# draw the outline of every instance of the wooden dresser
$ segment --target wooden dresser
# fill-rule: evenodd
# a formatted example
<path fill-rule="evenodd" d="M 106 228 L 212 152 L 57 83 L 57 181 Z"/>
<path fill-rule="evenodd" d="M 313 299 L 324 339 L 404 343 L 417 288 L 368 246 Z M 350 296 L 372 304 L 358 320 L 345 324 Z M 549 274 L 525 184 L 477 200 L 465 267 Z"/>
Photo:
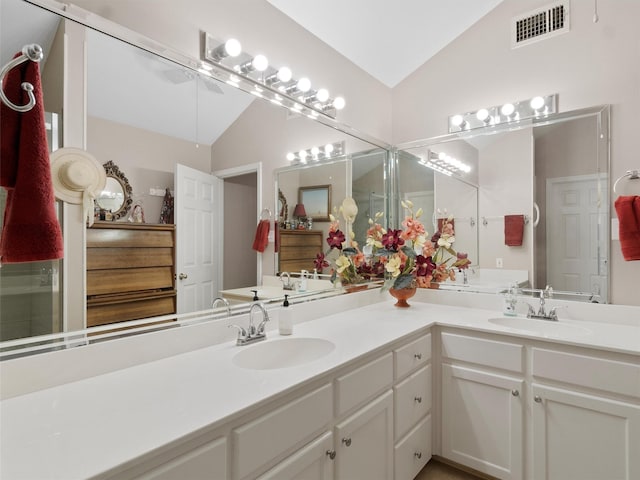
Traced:
<path fill-rule="evenodd" d="M 280 236 L 279 261 L 279 271 L 295 272 L 304 269 L 312 272 L 314 268 L 314 262 L 317 254 L 324 251 L 323 238 L 323 232 L 319 230 L 284 230 L 280 229 Z"/>
<path fill-rule="evenodd" d="M 176 312 L 176 294 L 174 273 L 175 251 L 175 225 L 137 224 L 106 222 L 96 222 L 87 232 L 87 327 L 174 313 Z"/>

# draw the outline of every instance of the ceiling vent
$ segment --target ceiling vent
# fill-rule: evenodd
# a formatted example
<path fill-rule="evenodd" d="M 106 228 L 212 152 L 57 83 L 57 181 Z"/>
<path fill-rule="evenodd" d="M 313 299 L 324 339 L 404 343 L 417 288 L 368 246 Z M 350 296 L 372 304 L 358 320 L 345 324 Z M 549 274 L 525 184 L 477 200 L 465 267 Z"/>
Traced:
<path fill-rule="evenodd" d="M 569 1 L 545 6 L 518 16 L 513 18 L 511 24 L 512 38 L 512 48 L 517 47 L 539 41 L 569 31 Z"/>

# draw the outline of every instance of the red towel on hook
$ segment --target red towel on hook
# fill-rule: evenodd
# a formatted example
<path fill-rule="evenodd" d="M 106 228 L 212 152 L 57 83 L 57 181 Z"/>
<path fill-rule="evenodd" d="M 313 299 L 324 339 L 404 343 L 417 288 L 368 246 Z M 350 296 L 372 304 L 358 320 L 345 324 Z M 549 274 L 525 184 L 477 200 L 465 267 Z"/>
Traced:
<path fill-rule="evenodd" d="M 619 221 L 619 235 L 623 257 L 627 261 L 640 260 L 640 196 L 619 196 L 614 203 Z"/>
<path fill-rule="evenodd" d="M 524 215 L 504 215 L 505 231 L 505 245 L 510 246 L 521 246 L 523 242 L 524 230 Z"/>
<path fill-rule="evenodd" d="M 264 252 L 265 249 L 268 243 L 268 237 L 270 226 L 270 220 L 260 220 L 257 226 L 256 232 L 253 244 L 253 249 L 259 252 Z"/>
<path fill-rule="evenodd" d="M 9 100 L 17 105 L 25 105 L 29 100 L 27 94 L 21 87 L 21 82 L 28 82 L 33 85 L 36 104 L 31 110 L 23 113 L 15 111 L 1 102 L 0 111 L 2 122 L 0 142 L 0 183 L 7 191 L 7 195 L 2 232 L 0 239 L 0 262 L 5 263 L 17 263 L 58 259 L 63 257 L 63 247 L 62 234 L 55 210 L 55 198 L 52 185 L 49 155 L 46 135 L 42 91 L 38 62 L 26 61 L 10 70 L 6 75 L 2 87 Z"/>

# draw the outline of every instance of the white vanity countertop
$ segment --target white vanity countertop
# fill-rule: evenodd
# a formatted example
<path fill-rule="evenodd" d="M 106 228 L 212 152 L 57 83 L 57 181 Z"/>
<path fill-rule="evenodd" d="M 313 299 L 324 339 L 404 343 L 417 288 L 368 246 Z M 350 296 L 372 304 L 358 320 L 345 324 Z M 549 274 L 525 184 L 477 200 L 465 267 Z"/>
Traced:
<path fill-rule="evenodd" d="M 230 359 L 243 348 L 229 342 L 1 401 L 0 477 L 9 479 L 84 478 L 99 474 L 204 428 L 215 428 L 247 408 L 273 397 L 389 343 L 435 324 L 503 334 L 638 355 L 640 351 L 640 327 L 636 326 L 572 321 L 589 331 L 555 336 L 551 333 L 534 334 L 507 328 L 488 322 L 488 318 L 502 316 L 495 311 L 412 302 L 409 309 L 394 308 L 391 300 L 295 325 L 294 336 L 323 338 L 335 343 L 335 349 L 323 358 L 300 366 L 271 370 L 250 370 L 235 366 Z M 276 331 L 270 331 L 270 340 L 281 338 Z"/>

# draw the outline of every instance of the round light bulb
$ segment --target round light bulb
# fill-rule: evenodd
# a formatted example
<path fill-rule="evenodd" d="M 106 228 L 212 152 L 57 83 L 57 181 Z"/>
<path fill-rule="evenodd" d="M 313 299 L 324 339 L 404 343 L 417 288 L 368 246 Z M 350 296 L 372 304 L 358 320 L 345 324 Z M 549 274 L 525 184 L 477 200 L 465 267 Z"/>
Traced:
<path fill-rule="evenodd" d="M 320 150 L 317 146 L 313 146 L 315 147 L 312 147 L 311 152 L 312 156 L 317 157 L 319 155 L 320 151 Z"/>
<path fill-rule="evenodd" d="M 489 115 L 489 111 L 487 109 L 483 108 L 483 109 L 478 110 L 476 114 L 477 119 L 484 122 L 484 121 L 488 119 Z"/>
<path fill-rule="evenodd" d="M 225 42 L 224 49 L 227 55 L 231 57 L 237 57 L 242 52 L 241 43 L 237 40 L 232 38 Z"/>
<path fill-rule="evenodd" d="M 295 155 L 291 152 L 289 152 L 288 154 L 287 152 L 286 159 L 289 161 L 293 161 L 295 159 Z"/>
<path fill-rule="evenodd" d="M 279 81 L 284 82 L 288 82 L 291 80 L 292 76 L 292 71 L 287 67 L 282 67 L 278 70 L 277 75 L 277 77 Z"/>
<path fill-rule="evenodd" d="M 445 152 L 442 152 L 438 153 L 438 158 L 441 160 L 445 160 L 446 156 L 446 153 Z"/>
<path fill-rule="evenodd" d="M 544 106 L 544 101 L 543 97 L 539 96 L 535 96 L 537 97 L 532 98 L 530 102 L 531 109 L 538 110 Z"/>
<path fill-rule="evenodd" d="M 298 154 L 298 155 L 303 162 L 306 161 L 307 156 L 307 152 L 305 150 L 301 150 Z"/>
<path fill-rule="evenodd" d="M 309 79 L 305 77 L 304 77 L 300 79 L 299 79 L 296 86 L 298 90 L 302 92 L 306 92 L 310 90 L 311 86 L 311 83 Z"/>
<path fill-rule="evenodd" d="M 252 61 L 252 66 L 256 71 L 260 71 L 261 72 L 267 69 L 269 64 L 266 56 L 259 54 L 254 57 Z"/>
<path fill-rule="evenodd" d="M 316 99 L 320 102 L 324 103 L 325 102 L 329 99 L 329 93 L 327 89 L 322 88 L 317 91 L 316 95 Z"/>
<path fill-rule="evenodd" d="M 454 126 L 458 127 L 462 124 L 464 120 L 462 116 L 463 115 L 455 115 L 451 118 L 451 122 Z"/>
<path fill-rule="evenodd" d="M 501 108 L 501 114 L 508 117 L 512 115 L 513 114 L 515 110 L 515 106 L 511 103 L 506 103 L 508 104 L 504 104 Z"/>
<path fill-rule="evenodd" d="M 327 144 L 326 146 L 325 144 L 324 150 L 326 155 L 330 155 L 334 150 L 334 148 L 333 144 Z"/>
<path fill-rule="evenodd" d="M 345 107 L 346 103 L 345 99 L 342 97 L 336 97 L 333 102 L 333 107 L 337 110 L 341 110 Z"/>

